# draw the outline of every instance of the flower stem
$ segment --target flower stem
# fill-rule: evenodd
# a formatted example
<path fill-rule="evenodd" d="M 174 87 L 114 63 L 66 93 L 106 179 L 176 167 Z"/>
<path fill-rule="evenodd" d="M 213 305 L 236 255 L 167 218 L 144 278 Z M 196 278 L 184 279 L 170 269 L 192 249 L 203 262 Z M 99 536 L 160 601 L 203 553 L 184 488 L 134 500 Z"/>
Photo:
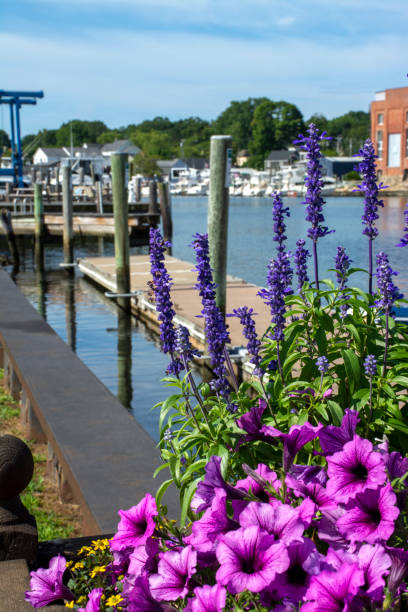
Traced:
<path fill-rule="evenodd" d="M 370 236 L 369 241 L 369 271 L 368 269 L 369 275 L 369 289 L 368 291 L 371 296 L 373 293 L 372 289 L 373 279 L 373 240 Z"/>
<path fill-rule="evenodd" d="M 388 352 L 389 334 L 389 310 L 388 306 L 385 310 L 386 327 L 385 330 L 385 340 L 384 357 L 382 375 L 383 379 L 385 376 L 386 367 L 387 361 Z"/>
<path fill-rule="evenodd" d="M 285 382 L 282 369 L 280 355 L 279 346 L 279 342 L 278 340 L 276 345 L 277 355 L 277 359 L 278 367 L 282 383 L 285 388 Z"/>
<path fill-rule="evenodd" d="M 231 379 L 232 385 L 236 393 L 238 392 L 238 383 L 233 367 L 229 354 L 228 350 L 225 345 L 224 348 L 224 355 L 227 366 Z"/>
<path fill-rule="evenodd" d="M 314 262 L 315 282 L 315 286 L 318 291 L 319 289 L 319 285 L 318 266 L 317 247 L 317 240 L 313 240 L 313 254 Z"/>

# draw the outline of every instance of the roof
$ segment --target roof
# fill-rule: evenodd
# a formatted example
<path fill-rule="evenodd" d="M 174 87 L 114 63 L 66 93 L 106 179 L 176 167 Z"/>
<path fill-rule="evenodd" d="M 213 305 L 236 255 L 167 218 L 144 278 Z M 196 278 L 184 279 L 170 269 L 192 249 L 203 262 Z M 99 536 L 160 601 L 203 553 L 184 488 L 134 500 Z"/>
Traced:
<path fill-rule="evenodd" d="M 274 150 L 276 151 L 271 151 L 268 157 L 267 156 L 267 160 L 276 161 L 287 161 L 297 154 L 293 151 L 283 150 Z"/>
<path fill-rule="evenodd" d="M 36 152 L 40 150 L 43 151 L 46 155 L 55 157 L 58 156 L 62 158 L 68 156 L 63 148 L 43 147 L 38 147 Z"/>
<path fill-rule="evenodd" d="M 168 171 L 172 168 L 176 167 L 183 168 L 188 168 L 187 163 L 183 160 L 176 158 L 175 159 L 169 160 L 159 160 L 156 162 L 159 167 L 164 171 Z"/>
<path fill-rule="evenodd" d="M 103 146 L 101 150 L 102 154 L 107 155 L 113 153 L 127 153 L 131 155 L 134 155 L 141 152 L 140 148 L 133 144 L 130 140 L 124 139 L 120 140 L 117 140 L 112 143 L 108 143 Z"/>
<path fill-rule="evenodd" d="M 238 151 L 237 156 L 238 157 L 248 157 L 249 155 L 249 151 L 245 149 Z"/>

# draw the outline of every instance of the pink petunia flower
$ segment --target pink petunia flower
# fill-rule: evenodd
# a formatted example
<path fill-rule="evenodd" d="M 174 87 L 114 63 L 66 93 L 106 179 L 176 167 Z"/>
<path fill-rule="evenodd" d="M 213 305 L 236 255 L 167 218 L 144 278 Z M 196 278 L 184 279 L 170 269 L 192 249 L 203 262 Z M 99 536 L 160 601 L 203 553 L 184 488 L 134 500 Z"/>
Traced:
<path fill-rule="evenodd" d="M 382 541 L 387 541 L 394 531 L 395 522 L 400 512 L 396 505 L 396 496 L 392 490 L 391 486 L 389 483 L 383 487 L 378 487 L 376 490 L 368 489 L 359 494 L 346 505 L 346 512 L 341 516 L 337 522 L 337 527 L 341 534 L 351 542 L 365 542 L 372 544 Z"/>
<path fill-rule="evenodd" d="M 359 589 L 364 583 L 364 574 L 357 564 L 344 563 L 337 571 L 323 571 L 319 574 L 311 578 L 309 587 L 303 599 L 308 602 L 301 607 L 301 612 L 355 612 L 353 601 Z"/>
<path fill-rule="evenodd" d="M 48 569 L 40 568 L 36 571 L 31 572 L 30 586 L 31 590 L 25 593 L 25 601 L 29 602 L 34 608 L 44 607 L 50 603 L 60 599 L 71 601 L 75 599 L 71 591 L 64 585 L 62 581 L 66 566 L 66 559 L 59 555 L 50 560 Z"/>
<path fill-rule="evenodd" d="M 242 528 L 222 536 L 217 546 L 216 554 L 220 565 L 216 575 L 217 582 L 227 587 L 228 591 L 234 594 L 247 590 L 254 592 L 260 592 L 270 584 L 277 574 L 285 571 L 289 565 L 289 558 L 284 544 L 276 541 L 273 537 L 260 530 L 258 526 L 251 526 L 247 528 Z"/>
<path fill-rule="evenodd" d="M 376 489 L 379 485 L 383 485 L 387 477 L 383 458 L 380 453 L 373 452 L 373 446 L 369 440 L 363 439 L 356 435 L 352 439 L 343 446 L 343 450 L 335 453 L 331 457 L 327 457 L 329 479 L 326 486 L 327 493 L 340 502 L 345 502 L 368 489 Z"/>
<path fill-rule="evenodd" d="M 158 566 L 158 573 L 150 576 L 149 579 L 150 590 L 154 599 L 159 600 L 174 601 L 181 597 L 185 597 L 188 593 L 190 589 L 190 579 L 195 572 L 197 560 L 197 552 L 193 550 L 192 546 L 189 545 L 179 551 L 167 551 L 160 554 L 160 558 Z"/>
<path fill-rule="evenodd" d="M 214 585 L 215 586 L 205 585 L 194 589 L 194 593 L 195 597 L 189 601 L 186 612 L 221 612 L 224 610 L 226 603 L 226 589 L 218 584 Z"/>
<path fill-rule="evenodd" d="M 122 517 L 118 525 L 118 530 L 110 542 L 110 547 L 112 551 L 121 551 L 131 547 L 136 547 L 145 543 L 149 537 L 153 534 L 155 527 L 155 522 L 154 517 L 158 514 L 155 500 L 148 492 L 143 499 L 135 506 L 127 510 L 119 510 L 118 514 Z"/>

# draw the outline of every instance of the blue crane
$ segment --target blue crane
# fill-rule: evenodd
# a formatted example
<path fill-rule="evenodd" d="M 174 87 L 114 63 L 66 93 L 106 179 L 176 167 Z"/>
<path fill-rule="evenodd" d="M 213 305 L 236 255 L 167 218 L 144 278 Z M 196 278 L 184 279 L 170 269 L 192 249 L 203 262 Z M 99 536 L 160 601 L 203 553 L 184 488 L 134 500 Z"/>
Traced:
<path fill-rule="evenodd" d="M 0 90 L 0 104 L 8 104 L 10 109 L 10 134 L 12 161 L 12 168 L 0 168 L 0 176 L 12 176 L 14 185 L 18 185 L 18 187 L 23 187 L 23 158 L 21 142 L 20 123 L 20 110 L 22 105 L 35 105 L 38 101 L 35 99 L 44 97 L 43 91 L 34 92 L 28 91 L 10 91 Z"/>

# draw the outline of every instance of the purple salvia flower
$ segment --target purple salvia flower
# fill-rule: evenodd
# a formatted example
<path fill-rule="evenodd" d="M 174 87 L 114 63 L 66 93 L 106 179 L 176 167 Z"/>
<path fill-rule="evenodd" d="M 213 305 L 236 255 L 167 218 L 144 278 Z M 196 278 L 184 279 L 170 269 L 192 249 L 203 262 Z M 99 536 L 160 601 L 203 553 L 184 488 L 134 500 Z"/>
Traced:
<path fill-rule="evenodd" d="M 344 445 L 343 450 L 335 453 L 327 459 L 329 479 L 326 486 L 328 493 L 336 498 L 337 501 L 345 502 L 368 489 L 376 489 L 379 485 L 383 485 L 387 477 L 383 458 L 380 453 L 374 452 L 372 443 L 368 440 L 360 438 L 357 434 L 352 440 Z"/>
<path fill-rule="evenodd" d="M 190 335 L 188 330 L 185 326 L 181 325 L 176 328 L 175 334 L 175 349 L 178 353 L 187 363 L 191 361 L 196 357 L 199 357 L 200 355 L 199 351 L 193 348 L 190 341 Z"/>
<path fill-rule="evenodd" d="M 34 608 L 40 608 L 60 599 L 64 599 L 70 601 L 74 600 L 75 598 L 71 591 L 64 585 L 62 581 L 66 566 L 66 559 L 59 555 L 50 560 L 48 569 L 39 568 L 38 570 L 30 573 L 30 590 L 25 593 L 25 601 L 29 602 Z"/>
<path fill-rule="evenodd" d="M 296 248 L 294 256 L 295 269 L 298 280 L 298 289 L 301 294 L 302 289 L 305 282 L 309 282 L 309 279 L 307 271 L 307 258 L 311 256 L 310 252 L 304 248 L 305 240 L 299 239 L 296 243 Z"/>
<path fill-rule="evenodd" d="M 143 499 L 135 506 L 127 510 L 119 510 L 118 513 L 121 517 L 117 531 L 114 536 L 110 541 L 110 546 L 111 550 L 121 551 L 131 547 L 133 548 L 145 543 L 153 534 L 155 527 L 155 521 L 154 517 L 158 515 L 158 512 L 155 500 L 148 492 Z"/>
<path fill-rule="evenodd" d="M 404 211 L 405 224 L 404 231 L 404 235 L 401 239 L 400 243 L 399 243 L 395 246 L 400 247 L 404 247 L 408 245 L 408 203 L 405 210 Z"/>
<path fill-rule="evenodd" d="M 328 370 L 329 366 L 329 364 L 328 360 L 326 356 L 321 356 L 316 360 L 316 364 L 317 368 L 321 374 L 325 374 Z"/>
<path fill-rule="evenodd" d="M 193 550 L 192 546 L 189 545 L 178 551 L 168 551 L 160 553 L 160 557 L 157 574 L 152 574 L 149 578 L 149 584 L 151 593 L 154 599 L 158 601 L 174 601 L 181 597 L 185 597 L 188 593 L 190 589 L 190 580 L 195 572 L 197 560 L 197 552 Z"/>
<path fill-rule="evenodd" d="M 311 578 L 309 587 L 303 599 L 308 602 L 301 607 L 302 612 L 352 612 L 357 609 L 353 606 L 353 600 L 358 591 L 364 584 L 364 574 L 356 563 L 344 563 L 336 572 L 326 570 Z"/>
<path fill-rule="evenodd" d="M 157 228 L 151 227 L 149 241 L 150 251 L 151 274 L 153 279 L 152 284 L 155 296 L 156 307 L 160 324 L 160 339 L 163 352 L 169 354 L 171 358 L 171 362 L 167 369 L 167 373 L 179 374 L 183 367 L 179 359 L 174 357 L 175 345 L 175 331 L 173 323 L 173 318 L 175 313 L 170 295 L 170 289 L 172 285 L 172 280 L 166 269 L 164 264 L 166 244 Z"/>
<path fill-rule="evenodd" d="M 392 308 L 395 301 L 403 297 L 398 288 L 392 281 L 392 277 L 397 275 L 398 273 L 393 271 L 389 264 L 388 257 L 384 252 L 380 252 L 376 258 L 376 262 L 377 266 L 376 270 L 377 284 L 379 290 L 380 296 L 375 302 L 376 306 L 385 312 L 385 344 L 383 364 L 382 375 L 384 378 L 387 363 L 389 332 L 389 317 L 394 315 Z"/>
<path fill-rule="evenodd" d="M 229 334 L 222 313 L 216 304 L 215 295 L 215 287 L 210 264 L 208 234 L 194 234 L 192 245 L 196 254 L 196 270 L 198 274 L 198 281 L 195 287 L 199 291 L 202 301 L 203 308 L 201 312 L 205 320 L 205 330 L 211 362 L 211 366 L 215 376 L 213 383 L 213 387 L 218 394 L 228 400 L 230 393 L 230 386 L 227 379 L 227 370 L 225 364 L 225 354 L 224 350 L 226 346 L 230 341 Z"/>
<path fill-rule="evenodd" d="M 378 198 L 379 190 L 385 188 L 382 183 L 377 184 L 376 162 L 375 161 L 378 157 L 375 153 L 374 145 L 369 138 L 364 143 L 363 149 L 360 149 L 359 153 L 363 158 L 356 168 L 363 178 L 362 182 L 358 187 L 364 194 L 364 212 L 362 218 L 362 222 L 365 226 L 363 234 L 368 236 L 369 240 L 369 293 L 372 294 L 373 260 L 372 243 L 378 234 L 378 230 L 374 224 L 379 217 L 378 212 L 378 207 L 384 207 L 383 201 Z"/>
<path fill-rule="evenodd" d="M 290 264 L 289 253 L 283 253 L 276 258 L 271 260 L 268 267 L 268 276 L 267 274 L 268 289 L 262 289 L 258 294 L 270 308 L 274 328 L 270 337 L 277 341 L 282 341 L 284 337 L 285 317 L 286 308 L 285 303 L 285 296 L 292 294 L 291 284 L 293 273 Z"/>
<path fill-rule="evenodd" d="M 251 356 L 250 363 L 253 363 L 255 367 L 254 372 L 255 376 L 261 376 L 262 372 L 260 366 L 262 358 L 261 359 L 260 353 L 261 343 L 257 335 L 255 327 L 255 323 L 252 317 L 253 313 L 253 309 L 245 306 L 233 310 L 234 315 L 239 318 L 240 322 L 243 327 L 243 335 L 248 340 L 247 347 L 248 352 Z"/>
<path fill-rule="evenodd" d="M 370 354 L 365 358 L 364 363 L 364 368 L 366 376 L 370 378 L 374 377 L 377 373 L 377 361 L 374 355 Z"/>
<path fill-rule="evenodd" d="M 389 483 L 376 489 L 367 489 L 362 492 L 357 494 L 355 498 L 350 500 L 346 506 L 346 512 L 341 516 L 337 522 L 337 526 L 341 534 L 351 542 L 365 542 L 369 544 L 387 541 L 394 531 L 395 522 L 400 512 L 396 504 L 396 496 Z"/>
<path fill-rule="evenodd" d="M 339 285 L 340 292 L 339 296 L 341 300 L 346 298 L 346 294 L 344 291 L 347 285 L 347 272 L 350 266 L 351 259 L 347 255 L 343 246 L 338 246 L 335 261 L 335 265 L 337 281 Z M 347 304 L 342 304 L 340 308 L 341 319 L 345 317 L 347 313 Z"/>
<path fill-rule="evenodd" d="M 392 277 L 398 275 L 398 273 L 393 271 L 390 266 L 387 254 L 383 252 L 377 253 L 376 262 L 377 266 L 376 270 L 377 284 L 379 290 L 380 296 L 375 302 L 378 307 L 388 313 L 391 314 L 393 304 L 397 300 L 402 297 L 398 287 L 393 284 Z"/>
<path fill-rule="evenodd" d="M 313 250 L 316 288 L 319 289 L 317 250 L 317 240 L 334 231 L 329 229 L 323 225 L 324 221 L 324 217 L 322 213 L 322 209 L 325 202 L 322 197 L 321 192 L 323 184 L 320 161 L 322 155 L 320 149 L 320 141 L 329 139 L 325 132 L 319 133 L 319 129 L 312 122 L 309 126 L 307 136 L 300 135 L 295 143 L 300 144 L 302 149 L 306 151 L 307 155 L 307 169 L 305 181 L 306 189 L 305 201 L 301 203 L 306 205 L 306 220 L 310 222 L 311 226 L 308 230 L 308 236 L 313 242 Z"/>
<path fill-rule="evenodd" d="M 290 215 L 289 207 L 284 207 L 282 200 L 279 194 L 275 192 L 273 203 L 273 221 L 274 223 L 273 227 L 274 235 L 273 240 L 278 243 L 277 246 L 277 254 L 279 255 L 284 253 L 285 249 L 284 245 L 287 238 L 285 234 L 286 230 L 286 225 L 284 221 L 284 216 L 289 217 Z"/>
<path fill-rule="evenodd" d="M 195 598 L 189 601 L 188 608 L 185 609 L 189 612 L 221 612 L 225 609 L 227 592 L 226 589 L 218 584 L 213 585 L 215 586 L 205 585 L 194 589 Z"/>
<path fill-rule="evenodd" d="M 256 526 L 247 527 L 228 533 L 221 537 L 217 547 L 216 553 L 220 566 L 216 575 L 217 582 L 226 587 L 230 593 L 235 594 L 248 590 L 257 593 L 266 588 L 274 579 L 277 573 L 283 573 L 289 566 L 289 558 L 284 543 L 276 542 L 273 536 L 267 535 Z"/>

